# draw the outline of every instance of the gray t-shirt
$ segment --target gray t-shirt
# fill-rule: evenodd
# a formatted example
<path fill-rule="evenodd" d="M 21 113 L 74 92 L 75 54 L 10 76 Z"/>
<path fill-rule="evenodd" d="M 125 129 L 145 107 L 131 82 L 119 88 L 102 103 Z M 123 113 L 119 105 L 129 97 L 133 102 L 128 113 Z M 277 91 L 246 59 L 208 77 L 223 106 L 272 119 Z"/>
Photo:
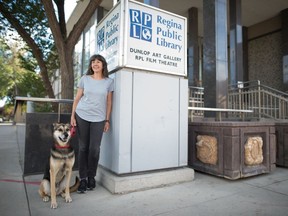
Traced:
<path fill-rule="evenodd" d="M 83 89 L 83 95 L 80 100 L 76 108 L 76 113 L 83 119 L 90 122 L 97 122 L 104 121 L 106 118 L 107 95 L 109 91 L 110 92 L 114 91 L 114 80 L 110 78 L 105 78 L 101 80 L 94 80 L 91 76 L 87 75 L 83 75 L 80 80 L 77 87 Z"/>

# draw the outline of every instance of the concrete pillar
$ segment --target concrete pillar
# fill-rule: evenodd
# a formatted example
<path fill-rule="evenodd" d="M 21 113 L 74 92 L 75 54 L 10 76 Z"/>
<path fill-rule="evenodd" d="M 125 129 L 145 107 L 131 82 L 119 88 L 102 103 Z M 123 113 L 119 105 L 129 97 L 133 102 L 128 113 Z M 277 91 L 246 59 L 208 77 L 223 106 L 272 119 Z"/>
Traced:
<path fill-rule="evenodd" d="M 243 75 L 243 42 L 242 25 L 241 16 L 242 18 L 241 9 L 241 0 L 229 0 L 229 7 L 230 15 L 229 13 L 230 21 L 230 38 L 229 36 L 230 42 L 230 83 L 228 84 L 237 84 L 237 82 L 241 82 L 245 81 Z"/>
<path fill-rule="evenodd" d="M 198 35 L 198 9 L 194 7 L 188 10 L 188 27 L 189 31 L 188 36 L 188 85 L 191 86 L 200 86 L 199 73 L 199 56 Z"/>
<path fill-rule="evenodd" d="M 242 27 L 243 43 L 243 81 L 246 82 L 244 81 L 249 81 L 249 77 L 248 62 L 248 28 L 246 27 Z"/>
<path fill-rule="evenodd" d="M 227 93 L 228 75 L 227 45 L 227 0 L 212 0 L 208 1 L 203 1 L 204 32 L 203 51 L 203 83 L 205 99 L 204 100 L 204 106 L 207 107 L 226 108 Z M 204 117 L 215 117 L 216 114 L 212 112 L 206 112 Z"/>

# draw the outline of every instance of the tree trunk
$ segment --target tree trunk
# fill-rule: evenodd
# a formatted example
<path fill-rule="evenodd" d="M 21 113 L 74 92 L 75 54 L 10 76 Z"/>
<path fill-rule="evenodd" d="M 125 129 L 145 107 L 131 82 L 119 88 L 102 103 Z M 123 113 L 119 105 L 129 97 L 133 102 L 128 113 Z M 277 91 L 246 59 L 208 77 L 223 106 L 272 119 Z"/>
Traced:
<path fill-rule="evenodd" d="M 70 49 L 67 49 L 61 53 L 58 54 L 61 55 L 60 60 L 61 84 L 61 98 L 64 99 L 73 99 L 74 97 L 74 81 L 73 62 L 73 49 L 69 48 Z M 72 108 L 71 104 L 67 104 L 63 106 L 60 107 L 62 107 L 61 111 L 64 112 L 71 112 Z"/>
<path fill-rule="evenodd" d="M 62 25 L 58 21 L 56 17 L 54 8 L 52 0 L 42 0 L 48 20 L 54 39 L 55 43 L 59 56 L 60 67 L 61 81 L 61 99 L 74 99 L 74 83 L 73 60 L 73 53 L 74 47 L 78 40 L 85 27 L 94 13 L 95 11 L 102 1 L 103 0 L 90 0 L 88 5 L 83 13 L 75 25 L 67 38 L 65 34 L 66 32 L 66 26 Z M 61 106 L 62 112 L 71 112 L 71 106 L 66 106 Z M 64 7 L 63 2 L 59 2 L 58 7 L 63 7 Z M 62 8 L 58 10 L 62 12 L 60 15 L 64 15 Z"/>

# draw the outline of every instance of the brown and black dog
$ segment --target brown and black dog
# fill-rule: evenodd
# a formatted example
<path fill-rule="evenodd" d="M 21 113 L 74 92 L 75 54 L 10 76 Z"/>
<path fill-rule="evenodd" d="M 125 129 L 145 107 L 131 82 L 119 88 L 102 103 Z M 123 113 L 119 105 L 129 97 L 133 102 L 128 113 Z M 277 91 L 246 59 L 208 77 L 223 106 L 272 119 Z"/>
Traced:
<path fill-rule="evenodd" d="M 40 187 L 38 191 L 44 202 L 48 202 L 51 196 L 51 208 L 55 209 L 58 205 L 56 201 L 56 196 L 61 195 L 65 200 L 68 203 L 72 202 L 72 197 L 71 199 L 70 192 L 76 191 L 79 185 L 79 179 L 80 178 L 76 177 L 76 181 L 74 185 L 70 187 L 70 182 L 72 173 L 72 169 L 75 161 L 75 154 L 73 149 L 69 143 L 72 134 L 70 124 L 54 123 L 53 126 L 53 135 L 55 143 L 51 149 L 49 161 L 46 168 L 43 179 L 41 182 Z"/>

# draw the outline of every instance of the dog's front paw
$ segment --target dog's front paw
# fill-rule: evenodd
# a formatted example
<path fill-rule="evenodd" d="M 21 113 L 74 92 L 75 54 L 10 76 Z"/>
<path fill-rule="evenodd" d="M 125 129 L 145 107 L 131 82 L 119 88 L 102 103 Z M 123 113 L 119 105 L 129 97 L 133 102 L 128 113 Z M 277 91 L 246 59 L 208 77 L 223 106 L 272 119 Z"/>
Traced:
<path fill-rule="evenodd" d="M 72 198 L 70 196 L 66 196 L 65 199 L 66 203 L 71 203 L 72 202 Z"/>
<path fill-rule="evenodd" d="M 57 202 L 51 202 L 51 209 L 56 209 L 58 206 Z"/>
<path fill-rule="evenodd" d="M 49 196 L 44 196 L 43 198 L 43 202 L 48 202 L 49 200 Z"/>

